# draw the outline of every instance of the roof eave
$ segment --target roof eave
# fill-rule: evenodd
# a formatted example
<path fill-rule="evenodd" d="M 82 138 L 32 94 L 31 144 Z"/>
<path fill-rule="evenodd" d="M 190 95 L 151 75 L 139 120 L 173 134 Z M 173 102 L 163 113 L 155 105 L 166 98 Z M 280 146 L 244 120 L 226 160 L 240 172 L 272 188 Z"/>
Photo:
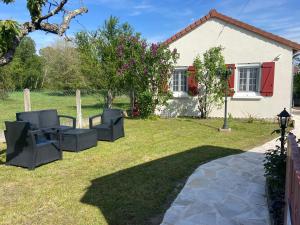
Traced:
<path fill-rule="evenodd" d="M 300 49 L 300 44 L 297 43 L 284 38 L 265 31 L 253 26 L 232 18 L 217 12 L 214 8 L 205 16 L 201 18 L 182 30 L 177 33 L 171 37 L 167 39 L 164 43 L 169 45 L 192 31 L 207 21 L 212 18 L 216 18 L 228 23 L 244 29 L 255 33 L 270 40 L 272 40 L 281 44 L 287 46 L 291 48 L 295 51 L 299 51 Z"/>

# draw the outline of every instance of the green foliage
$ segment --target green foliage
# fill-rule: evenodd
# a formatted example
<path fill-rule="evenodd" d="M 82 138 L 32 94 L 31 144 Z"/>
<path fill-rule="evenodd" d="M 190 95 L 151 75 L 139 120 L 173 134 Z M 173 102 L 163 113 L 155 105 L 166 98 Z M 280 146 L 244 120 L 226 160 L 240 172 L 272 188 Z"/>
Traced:
<path fill-rule="evenodd" d="M 148 90 L 141 93 L 139 93 L 138 98 L 138 105 L 140 109 L 140 116 L 143 118 L 147 118 L 151 115 L 153 114 L 153 110 L 154 106 L 153 101 L 153 94 Z"/>
<path fill-rule="evenodd" d="M 225 62 L 222 53 L 223 47 L 213 47 L 204 53 L 202 60 L 198 55 L 194 61 L 194 65 L 196 72 L 196 78 L 199 83 L 198 97 L 199 107 L 200 112 L 202 118 L 207 118 L 211 110 L 214 105 L 220 105 L 223 101 L 224 93 L 226 86 L 227 82 L 219 75 L 223 74 L 226 70 Z"/>
<path fill-rule="evenodd" d="M 40 54 L 43 62 L 43 74 L 44 86 L 51 89 L 62 90 L 74 90 L 80 88 L 86 88 L 88 85 L 84 76 L 81 70 L 81 63 L 77 49 L 71 44 L 63 41 L 57 41 L 54 45 L 40 50 Z"/>
<path fill-rule="evenodd" d="M 20 33 L 20 28 L 19 24 L 15 21 L 11 20 L 0 20 L 0 56 L 1 56 L 10 49 L 13 45 L 14 40 Z"/>
<path fill-rule="evenodd" d="M 5 3 L 6 4 L 8 4 L 14 2 L 14 0 L 0 0 L 1 1 Z"/>
<path fill-rule="evenodd" d="M 27 7 L 30 13 L 32 20 L 33 21 L 35 21 L 41 16 L 42 12 L 42 7 L 45 5 L 46 1 L 47 0 L 27 0 Z"/>
<path fill-rule="evenodd" d="M 284 212 L 284 204 L 285 188 L 286 166 L 286 158 L 287 160 L 286 149 L 282 152 L 280 147 L 276 145 L 276 148 L 270 150 L 265 153 L 265 160 L 264 162 L 265 174 L 267 182 L 268 193 L 270 200 L 270 206 L 273 218 L 274 224 L 277 225 L 283 224 Z"/>
<path fill-rule="evenodd" d="M 0 68 L 0 79 L 3 83 L 3 89 L 18 89 L 18 90 L 26 88 L 37 89 L 41 88 L 42 82 L 42 62 L 40 57 L 36 54 L 35 43 L 30 37 L 26 37 L 22 39 L 20 44 L 17 48 L 13 61 L 9 64 Z M 1 90 L 1 83 L 0 88 Z"/>
<path fill-rule="evenodd" d="M 268 179 L 272 191 L 276 192 L 280 192 L 284 191 L 286 166 L 286 148 L 282 153 L 280 146 L 276 146 L 276 148 L 274 149 L 269 150 L 264 154 L 266 155 L 265 160 L 264 166 L 265 168 L 265 175 Z"/>
<path fill-rule="evenodd" d="M 300 72 L 298 72 L 298 73 L 294 75 L 293 89 L 294 95 L 299 96 L 300 96 Z"/>
<path fill-rule="evenodd" d="M 125 35 L 133 30 L 126 24 L 119 24 L 118 18 L 112 16 L 107 20 L 105 21 L 103 27 L 93 32 L 81 32 L 76 34 L 76 42 L 80 55 L 80 57 L 83 63 L 82 71 L 91 72 L 87 76 L 89 81 L 91 82 L 91 86 L 95 88 L 101 88 L 107 90 L 107 106 L 110 106 L 113 100 L 113 96 L 115 96 L 120 90 L 123 83 L 121 83 L 122 79 L 117 73 L 118 66 L 118 62 L 119 58 L 117 54 L 117 41 L 120 35 Z"/>

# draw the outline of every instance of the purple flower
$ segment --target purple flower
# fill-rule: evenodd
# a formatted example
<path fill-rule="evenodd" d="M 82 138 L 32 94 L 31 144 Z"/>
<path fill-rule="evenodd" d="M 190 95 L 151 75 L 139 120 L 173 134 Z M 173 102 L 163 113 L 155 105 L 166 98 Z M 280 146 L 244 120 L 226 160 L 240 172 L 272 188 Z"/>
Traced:
<path fill-rule="evenodd" d="M 142 48 L 145 49 L 146 49 L 147 45 L 148 44 L 144 41 L 142 41 Z"/>
<path fill-rule="evenodd" d="M 130 65 L 134 65 L 136 63 L 134 59 L 131 59 L 129 63 Z"/>
<path fill-rule="evenodd" d="M 118 69 L 117 71 L 117 75 L 121 76 L 122 74 L 123 76 L 123 70 L 122 69 Z"/>
<path fill-rule="evenodd" d="M 147 75 L 148 73 L 148 69 L 146 68 L 144 68 L 144 75 Z"/>
<path fill-rule="evenodd" d="M 123 45 L 119 45 L 117 48 L 117 55 L 120 57 L 122 57 L 124 52 L 124 46 Z"/>
<path fill-rule="evenodd" d="M 153 43 L 152 43 L 151 47 L 151 51 L 153 56 L 156 56 L 158 48 L 158 45 Z"/>
<path fill-rule="evenodd" d="M 123 70 L 124 68 L 125 70 L 129 68 L 129 64 L 125 63 L 123 66 Z"/>

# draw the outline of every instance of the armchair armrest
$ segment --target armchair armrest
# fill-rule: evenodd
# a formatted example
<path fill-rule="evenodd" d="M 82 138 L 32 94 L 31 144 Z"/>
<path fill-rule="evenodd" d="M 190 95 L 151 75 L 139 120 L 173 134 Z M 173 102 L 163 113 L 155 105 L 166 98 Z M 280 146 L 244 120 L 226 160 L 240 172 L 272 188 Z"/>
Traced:
<path fill-rule="evenodd" d="M 111 119 L 111 125 L 116 125 L 119 121 L 123 119 L 123 116 L 117 116 L 119 117 L 115 117 Z"/>
<path fill-rule="evenodd" d="M 72 126 L 75 130 L 76 126 L 76 118 L 71 116 L 63 115 L 58 115 L 59 120 L 61 118 L 67 118 L 72 120 Z"/>
<path fill-rule="evenodd" d="M 96 117 L 101 117 L 102 115 L 103 114 L 99 114 L 89 117 L 89 128 L 91 129 L 93 126 L 93 119 L 98 118 Z"/>
<path fill-rule="evenodd" d="M 43 134 L 43 131 L 41 130 L 28 130 L 28 135 L 32 142 L 33 147 L 36 148 L 37 143 L 36 142 L 36 135 L 41 134 Z"/>

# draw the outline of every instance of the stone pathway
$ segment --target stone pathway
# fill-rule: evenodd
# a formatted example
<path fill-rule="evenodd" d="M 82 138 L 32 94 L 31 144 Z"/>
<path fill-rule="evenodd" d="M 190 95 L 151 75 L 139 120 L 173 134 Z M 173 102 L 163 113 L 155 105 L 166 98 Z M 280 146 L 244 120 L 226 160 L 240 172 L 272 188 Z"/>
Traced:
<path fill-rule="evenodd" d="M 244 153 L 221 158 L 202 165 L 190 176 L 182 190 L 164 216 L 162 225 L 268 225 L 270 224 L 265 192 L 265 183 L 263 163 L 264 155 L 265 151 L 279 143 L 273 140 L 261 146 L 252 149 Z M 293 134 L 300 134 L 300 116 L 295 113 L 293 117 L 295 121 L 296 127 Z"/>

